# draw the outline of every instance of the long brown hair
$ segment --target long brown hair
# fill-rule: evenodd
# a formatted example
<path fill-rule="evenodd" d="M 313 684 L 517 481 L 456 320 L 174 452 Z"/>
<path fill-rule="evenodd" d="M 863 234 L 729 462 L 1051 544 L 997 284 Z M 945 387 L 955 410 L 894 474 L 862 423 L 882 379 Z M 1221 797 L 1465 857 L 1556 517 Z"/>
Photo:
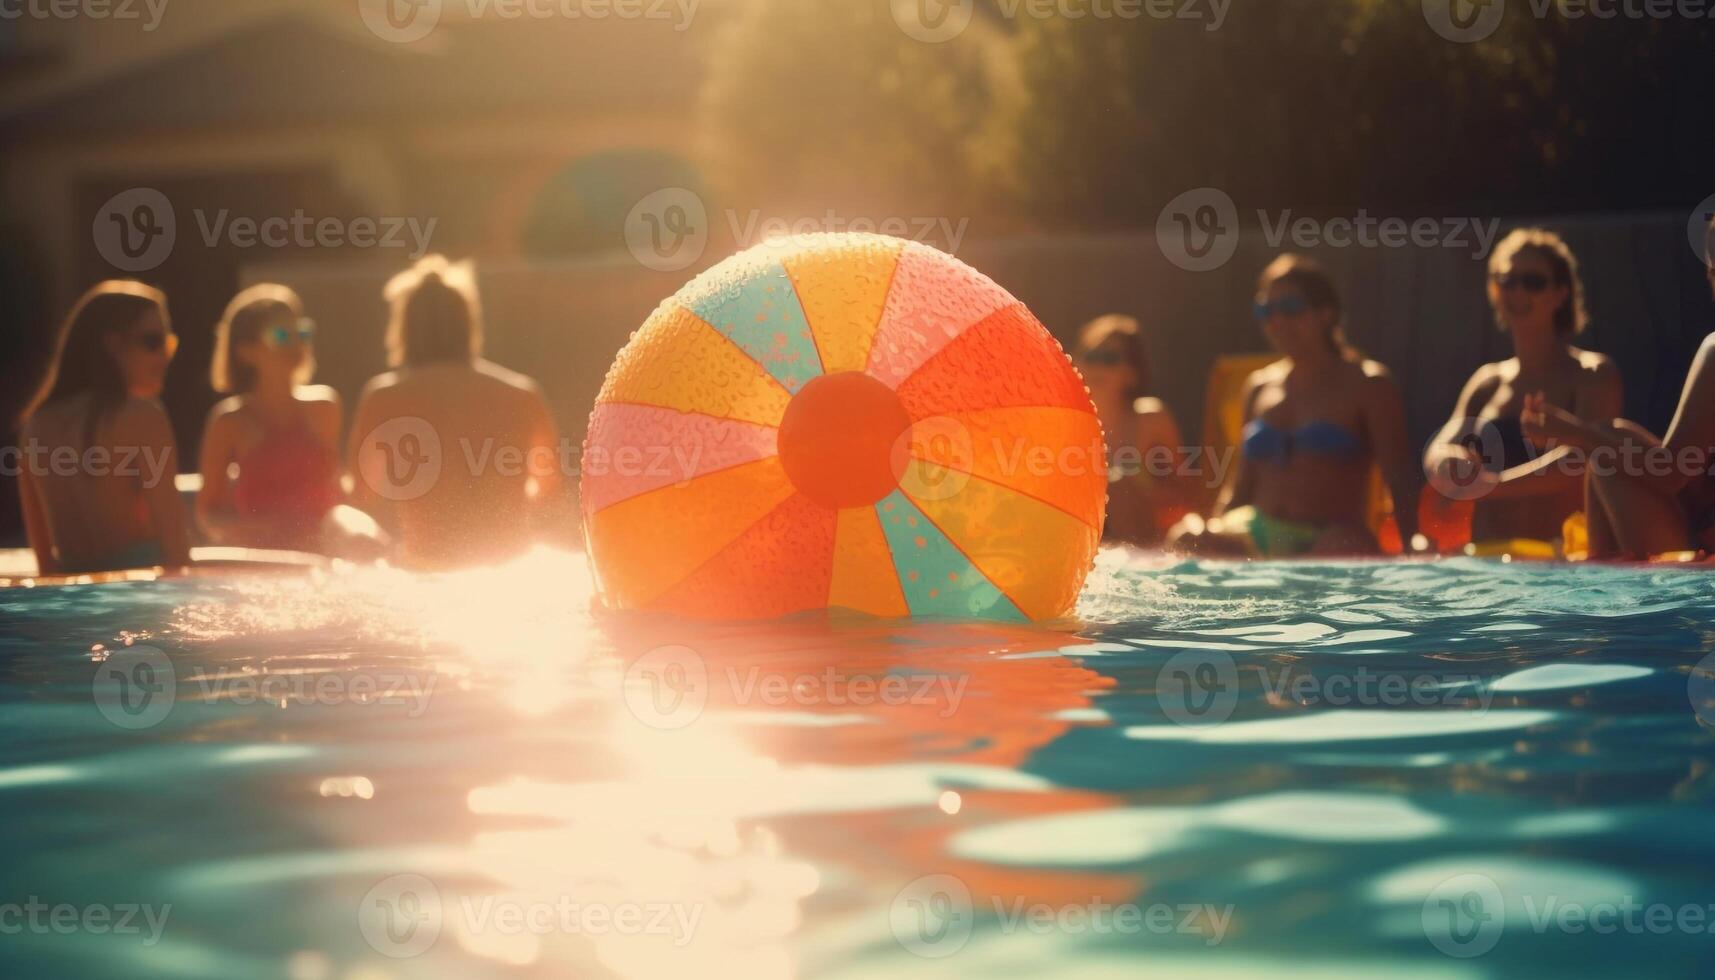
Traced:
<path fill-rule="evenodd" d="M 383 293 L 392 308 L 386 338 L 391 365 L 411 367 L 443 362 L 471 362 L 482 355 L 482 317 L 473 268 L 469 262 L 451 263 L 441 255 L 430 255 L 388 282 Z"/>
<path fill-rule="evenodd" d="M 215 329 L 215 349 L 211 364 L 211 382 L 215 391 L 228 394 L 249 392 L 255 384 L 255 369 L 238 356 L 239 348 L 256 341 L 265 325 L 278 318 L 287 318 L 295 323 L 303 317 L 303 305 L 299 296 L 287 286 L 264 282 L 241 291 L 228 305 Z M 307 383 L 314 370 L 313 357 L 307 356 L 298 374 L 297 383 Z"/>
<path fill-rule="evenodd" d="M 86 445 L 94 440 L 94 431 L 101 419 L 126 399 L 127 392 L 121 368 L 106 347 L 108 336 L 130 328 L 151 313 L 157 314 L 170 332 L 166 297 L 161 291 L 136 280 L 107 280 L 89 289 L 76 303 L 60 327 L 53 354 L 37 392 L 20 417 L 20 424 L 45 406 L 87 394 L 91 403 L 81 432 Z"/>

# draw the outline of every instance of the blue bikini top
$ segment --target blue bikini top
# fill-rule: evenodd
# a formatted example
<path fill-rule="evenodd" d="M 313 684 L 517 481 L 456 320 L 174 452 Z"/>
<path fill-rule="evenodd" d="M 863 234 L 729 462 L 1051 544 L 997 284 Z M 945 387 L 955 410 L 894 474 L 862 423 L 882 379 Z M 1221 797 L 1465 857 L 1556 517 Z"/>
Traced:
<path fill-rule="evenodd" d="M 1274 426 L 1260 419 L 1256 419 L 1244 426 L 1242 448 L 1246 460 L 1283 463 L 1296 453 L 1347 459 L 1361 456 L 1364 448 L 1357 436 L 1339 424 L 1325 421 L 1315 421 L 1291 431 Z"/>

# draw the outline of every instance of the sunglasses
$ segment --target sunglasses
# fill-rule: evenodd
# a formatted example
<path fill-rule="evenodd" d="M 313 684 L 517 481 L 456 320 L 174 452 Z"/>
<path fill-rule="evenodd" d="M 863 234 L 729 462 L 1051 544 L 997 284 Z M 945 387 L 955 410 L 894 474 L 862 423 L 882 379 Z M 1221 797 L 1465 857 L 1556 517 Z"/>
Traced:
<path fill-rule="evenodd" d="M 277 349 L 289 346 L 309 346 L 313 344 L 316 330 L 314 323 L 307 319 L 303 319 L 292 325 L 276 325 L 265 330 L 261 336 L 261 340 L 266 346 Z"/>
<path fill-rule="evenodd" d="M 1491 281 L 1504 292 L 1517 288 L 1532 294 L 1540 294 L 1548 288 L 1550 281 L 1547 275 L 1535 272 L 1497 274 L 1491 274 Z"/>
<path fill-rule="evenodd" d="M 176 335 L 165 331 L 149 331 L 132 335 L 131 342 L 137 349 L 149 353 L 159 353 L 165 350 L 169 357 L 175 352 L 178 345 L 178 339 Z"/>
<path fill-rule="evenodd" d="M 1080 358 L 1083 363 L 1100 366 L 1120 366 L 1124 361 L 1124 356 L 1119 351 L 1096 349 L 1084 353 Z"/>
<path fill-rule="evenodd" d="M 1254 304 L 1254 316 L 1259 321 L 1265 321 L 1276 315 L 1285 316 L 1298 316 L 1308 311 L 1310 307 L 1308 302 L 1304 298 L 1295 296 L 1286 298 L 1273 302 L 1259 301 Z"/>

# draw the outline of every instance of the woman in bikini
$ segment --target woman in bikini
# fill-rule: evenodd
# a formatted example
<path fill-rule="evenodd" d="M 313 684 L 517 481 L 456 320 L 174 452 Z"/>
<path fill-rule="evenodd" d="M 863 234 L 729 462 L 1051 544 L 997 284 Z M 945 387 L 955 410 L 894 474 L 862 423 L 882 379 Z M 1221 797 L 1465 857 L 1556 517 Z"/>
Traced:
<path fill-rule="evenodd" d="M 1621 412 L 1624 388 L 1615 364 L 1607 356 L 1573 346 L 1572 339 L 1586 328 L 1588 318 L 1576 259 L 1561 237 L 1540 228 L 1513 231 L 1496 248 L 1489 261 L 1489 298 L 1499 326 L 1511 336 L 1515 357 L 1479 367 L 1467 383 L 1449 419 L 1425 450 L 1424 467 L 1433 485 L 1445 496 L 1475 499 L 1471 536 L 1474 542 L 1523 538 L 1549 541 L 1560 538 L 1565 519 L 1583 506 L 1583 469 L 1567 464 L 1567 448 L 1532 444 L 1519 422 L 1527 395 L 1536 392 L 1598 426 L 1605 426 Z"/>
<path fill-rule="evenodd" d="M 1177 464 L 1182 442 L 1175 416 L 1160 399 L 1148 395 L 1151 374 L 1148 355 L 1138 322 L 1130 316 L 1106 315 L 1083 326 L 1073 356 L 1089 390 L 1108 445 L 1110 466 L 1108 507 L 1104 539 L 1147 547 L 1162 545 L 1166 533 L 1186 512 L 1189 495 L 1174 477 L 1159 471 L 1163 464 Z"/>
<path fill-rule="evenodd" d="M 212 541 L 225 545 L 352 555 L 374 550 L 355 543 L 366 535 L 360 519 L 340 507 L 344 498 L 339 447 L 341 405 L 332 388 L 307 384 L 313 372 L 314 324 L 305 317 L 299 296 L 283 285 L 261 284 L 244 290 L 230 302 L 217 328 L 211 379 L 215 389 L 230 396 L 212 408 L 205 427 L 201 457 L 202 486 L 196 508 L 199 524 Z"/>
<path fill-rule="evenodd" d="M 1715 337 L 1704 339 L 1693 361 L 1677 409 L 1665 438 L 1659 439 L 1638 423 L 1620 419 L 1609 423 L 1585 418 L 1556 404 L 1543 391 L 1527 396 L 1519 422 L 1529 439 L 1578 449 L 1589 461 L 1583 488 L 1590 558 L 1642 560 L 1665 553 L 1683 551 L 1715 552 L 1715 447 Z M 1706 230 L 1705 252 L 1709 285 L 1715 291 L 1715 225 L 1713 221 Z"/>
<path fill-rule="evenodd" d="M 171 330 L 164 296 L 156 289 L 135 281 L 108 281 L 95 286 L 77 302 L 61 329 L 48 375 L 22 416 L 20 434 L 22 456 L 21 499 L 26 532 L 42 575 L 78 574 L 155 566 L 182 567 L 190 564 L 189 541 L 174 480 L 178 471 L 176 446 L 168 416 L 158 400 L 178 340 Z"/>
<path fill-rule="evenodd" d="M 1170 546 L 1199 554 L 1262 557 L 1371 554 L 1379 549 L 1366 523 L 1371 468 L 1379 464 L 1394 499 L 1402 540 L 1413 541 L 1420 476 L 1409 448 L 1401 393 L 1385 367 L 1354 352 L 1341 338 L 1342 303 L 1330 277 L 1315 262 L 1288 253 L 1270 264 L 1259 279 L 1256 318 L 1282 359 L 1251 374 L 1244 389 L 1245 425 L 1240 457 L 1209 518 L 1190 515 L 1170 534 Z"/>

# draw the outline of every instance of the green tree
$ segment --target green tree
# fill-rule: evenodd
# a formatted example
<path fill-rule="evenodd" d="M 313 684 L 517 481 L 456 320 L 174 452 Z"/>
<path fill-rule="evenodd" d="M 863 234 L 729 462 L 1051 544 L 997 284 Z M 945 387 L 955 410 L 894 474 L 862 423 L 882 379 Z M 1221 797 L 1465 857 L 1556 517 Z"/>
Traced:
<path fill-rule="evenodd" d="M 972 140 L 986 118 L 988 99 L 985 56 L 994 47 L 973 36 L 940 46 L 913 40 L 896 23 L 885 0 L 810 2 L 803 0 L 747 0 L 712 53 L 704 95 L 711 180 L 733 200 L 748 206 L 796 208 L 815 215 L 829 208 L 884 208 L 891 214 L 950 214 L 969 202 Z"/>

